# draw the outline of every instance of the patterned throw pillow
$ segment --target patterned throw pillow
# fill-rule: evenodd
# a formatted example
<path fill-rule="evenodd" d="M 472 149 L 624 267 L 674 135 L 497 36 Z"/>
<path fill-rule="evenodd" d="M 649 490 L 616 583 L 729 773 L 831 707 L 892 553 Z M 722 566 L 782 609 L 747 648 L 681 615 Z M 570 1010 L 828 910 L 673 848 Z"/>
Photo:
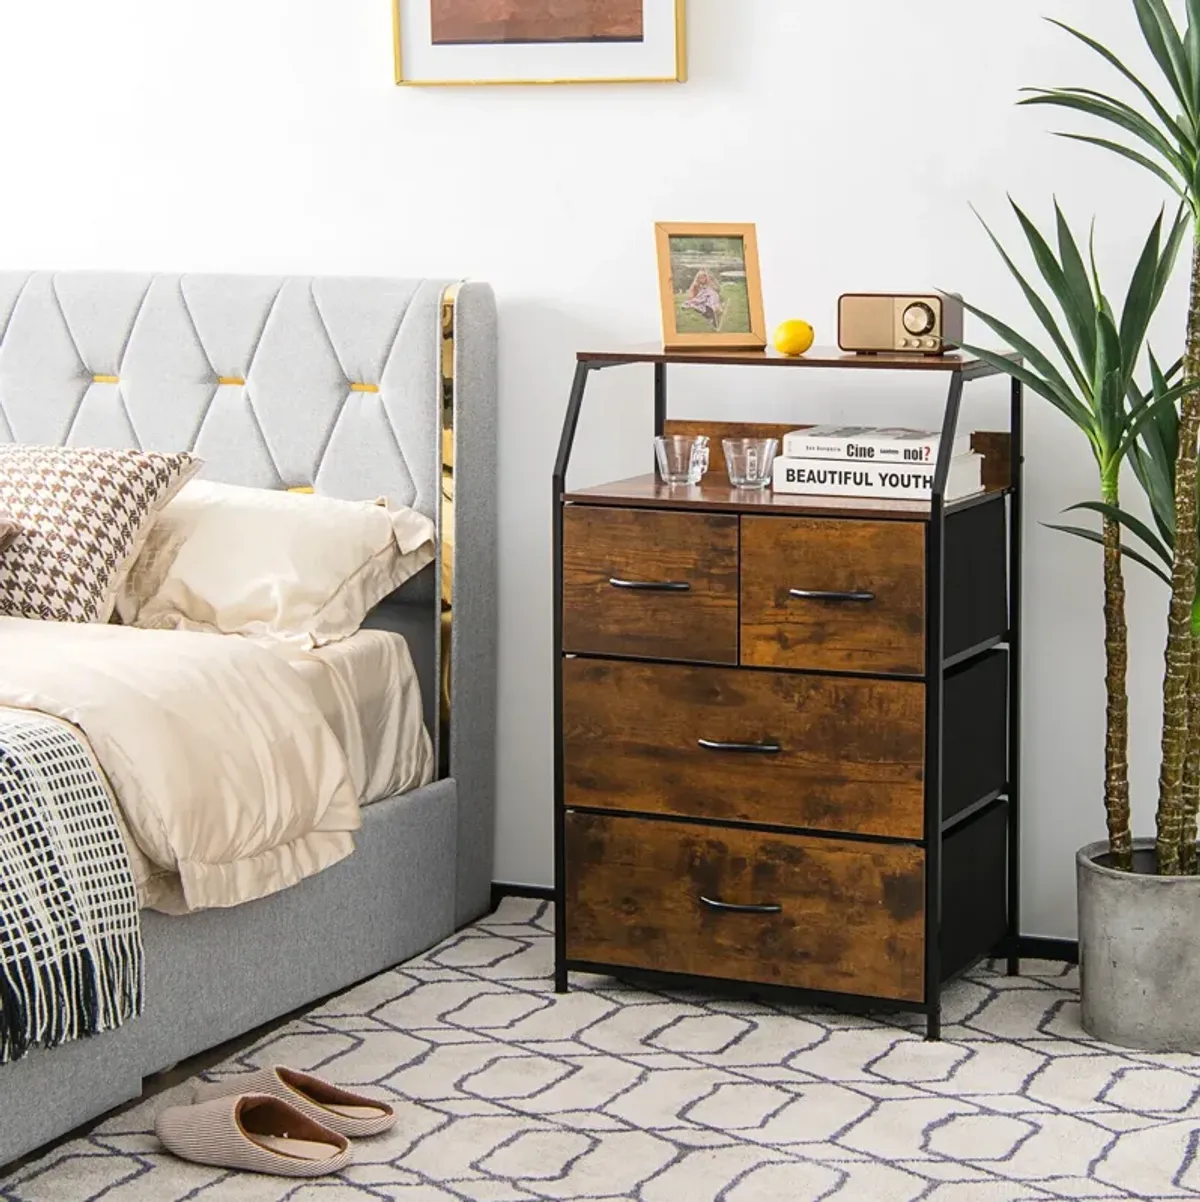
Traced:
<path fill-rule="evenodd" d="M 0 564 L 0 615 L 57 621 L 107 622 L 112 614 L 118 592 L 158 513 L 202 464 L 191 455 L 119 450 L 4 444 L 0 446 L 0 509 L 21 529 Z"/>
<path fill-rule="evenodd" d="M 15 539 L 20 531 L 20 527 L 5 514 L 0 511 L 0 552 L 4 551 Z"/>

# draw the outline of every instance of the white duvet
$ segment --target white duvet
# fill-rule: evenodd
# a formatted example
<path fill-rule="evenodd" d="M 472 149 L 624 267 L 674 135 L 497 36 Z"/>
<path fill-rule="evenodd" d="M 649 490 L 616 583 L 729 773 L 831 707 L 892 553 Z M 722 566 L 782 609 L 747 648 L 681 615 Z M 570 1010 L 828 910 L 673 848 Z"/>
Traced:
<path fill-rule="evenodd" d="M 358 797 L 343 750 L 302 679 L 282 659 L 248 641 L 205 634 L 0 618 L 0 706 L 35 710 L 67 720 L 85 733 L 113 791 L 143 905 L 170 912 L 236 905 L 288 887 L 350 855 L 360 820 Z"/>

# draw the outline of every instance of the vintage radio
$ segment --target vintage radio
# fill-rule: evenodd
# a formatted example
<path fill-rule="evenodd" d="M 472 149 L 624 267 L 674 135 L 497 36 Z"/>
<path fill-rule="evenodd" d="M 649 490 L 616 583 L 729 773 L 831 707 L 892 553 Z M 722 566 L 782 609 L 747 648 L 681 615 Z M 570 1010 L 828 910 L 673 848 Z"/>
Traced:
<path fill-rule="evenodd" d="M 839 346 L 844 351 L 862 353 L 894 353 L 941 354 L 961 341 L 963 330 L 963 306 L 960 296 L 945 294 L 867 294 L 851 293 L 839 297 Z"/>

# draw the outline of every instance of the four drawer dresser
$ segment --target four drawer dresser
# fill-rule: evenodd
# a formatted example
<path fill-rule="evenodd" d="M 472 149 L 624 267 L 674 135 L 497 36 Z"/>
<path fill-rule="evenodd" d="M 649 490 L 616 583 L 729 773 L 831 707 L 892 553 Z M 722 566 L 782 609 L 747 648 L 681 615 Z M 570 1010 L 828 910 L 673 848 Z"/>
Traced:
<path fill-rule="evenodd" d="M 653 973 L 715 987 L 784 988 L 823 1003 L 920 1010 L 937 1038 L 942 983 L 986 955 L 1005 955 L 1016 972 L 1016 745 L 1020 390 L 1012 388 L 1012 431 L 975 437 L 985 456 L 985 492 L 954 504 L 800 497 L 733 489 L 725 476 L 721 436 L 774 434 L 791 427 L 666 421 L 666 368 L 696 353 L 581 356 L 556 475 L 556 718 L 557 988 L 567 989 L 569 971 Z M 565 489 L 565 475 L 587 378 L 598 367 L 654 362 L 656 430 L 711 435 L 711 470 L 699 486 L 667 487 L 652 475 L 573 492 Z M 964 382 L 989 372 L 976 361 L 945 357 L 923 368 L 950 380 L 944 434 L 955 431 Z M 792 365 L 768 355 L 725 354 L 713 362 Z M 859 366 L 861 361 L 831 354 L 823 366 Z"/>

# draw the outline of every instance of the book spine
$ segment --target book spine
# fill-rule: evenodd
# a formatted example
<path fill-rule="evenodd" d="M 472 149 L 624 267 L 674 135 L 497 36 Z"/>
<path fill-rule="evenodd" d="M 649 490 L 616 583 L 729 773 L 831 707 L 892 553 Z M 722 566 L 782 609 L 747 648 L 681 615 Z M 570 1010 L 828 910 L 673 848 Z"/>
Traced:
<path fill-rule="evenodd" d="M 827 460 L 814 462 L 780 457 L 774 464 L 773 485 L 776 492 L 804 495 L 862 496 L 895 499 L 928 500 L 932 493 L 934 478 L 933 469 L 915 465 L 839 464 Z"/>
<path fill-rule="evenodd" d="M 865 439 L 814 440 L 800 435 L 788 434 L 783 441 L 782 452 L 785 457 L 873 463 L 931 465 L 936 462 L 941 439 L 937 437 L 924 442 Z M 953 443 L 952 454 L 956 456 L 970 451 L 970 437 L 960 437 Z"/>

